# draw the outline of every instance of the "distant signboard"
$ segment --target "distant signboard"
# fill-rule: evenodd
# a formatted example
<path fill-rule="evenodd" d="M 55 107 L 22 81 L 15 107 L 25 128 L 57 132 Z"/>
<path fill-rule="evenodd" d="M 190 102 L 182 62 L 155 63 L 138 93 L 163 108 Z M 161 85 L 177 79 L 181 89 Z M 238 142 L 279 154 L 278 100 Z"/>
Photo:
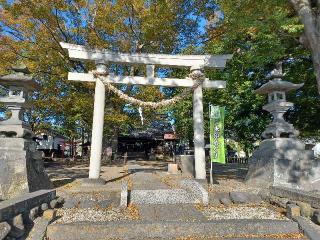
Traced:
<path fill-rule="evenodd" d="M 176 138 L 175 134 L 164 134 L 164 139 L 167 140 L 172 140 L 176 139 Z"/>

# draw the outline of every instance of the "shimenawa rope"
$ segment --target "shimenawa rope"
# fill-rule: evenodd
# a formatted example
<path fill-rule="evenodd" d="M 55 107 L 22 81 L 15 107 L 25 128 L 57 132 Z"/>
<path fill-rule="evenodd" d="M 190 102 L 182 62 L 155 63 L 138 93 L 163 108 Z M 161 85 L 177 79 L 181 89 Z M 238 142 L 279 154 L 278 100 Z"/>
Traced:
<path fill-rule="evenodd" d="M 115 94 L 121 99 L 125 100 L 127 102 L 143 107 L 159 108 L 174 104 L 188 96 L 192 91 L 202 84 L 205 79 L 203 72 L 200 70 L 194 70 L 193 72 L 189 74 L 189 79 L 191 79 L 195 80 L 195 84 L 190 88 L 186 89 L 183 90 L 182 93 L 170 99 L 164 99 L 158 102 L 144 101 L 137 99 L 126 94 L 114 86 L 110 83 L 103 79 L 103 77 L 108 76 L 108 74 L 95 71 L 91 71 L 94 75 L 94 77 L 99 79 L 104 83 L 108 90 L 112 91 Z"/>

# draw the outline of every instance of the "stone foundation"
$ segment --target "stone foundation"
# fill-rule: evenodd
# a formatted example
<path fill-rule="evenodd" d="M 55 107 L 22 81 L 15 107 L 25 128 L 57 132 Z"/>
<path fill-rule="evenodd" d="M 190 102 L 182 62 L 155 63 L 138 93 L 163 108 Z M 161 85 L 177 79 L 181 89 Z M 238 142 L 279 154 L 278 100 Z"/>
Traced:
<path fill-rule="evenodd" d="M 246 183 L 264 188 L 271 186 L 280 186 L 298 189 L 311 190 L 320 190 L 320 161 L 314 160 L 313 152 L 305 150 L 305 145 L 297 139 L 287 138 L 275 138 L 262 141 L 258 149 L 253 154 L 249 162 L 249 170 L 246 179 Z"/>

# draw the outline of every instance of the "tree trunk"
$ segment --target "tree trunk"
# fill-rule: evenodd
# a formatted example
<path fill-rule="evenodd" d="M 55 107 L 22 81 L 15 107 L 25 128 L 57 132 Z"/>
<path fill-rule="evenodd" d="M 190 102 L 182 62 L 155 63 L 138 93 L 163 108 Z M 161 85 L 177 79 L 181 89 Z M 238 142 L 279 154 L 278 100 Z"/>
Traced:
<path fill-rule="evenodd" d="M 76 150 L 75 139 L 76 138 L 72 137 L 72 161 L 75 161 L 75 154 Z"/>
<path fill-rule="evenodd" d="M 319 38 L 318 48 L 319 48 L 317 52 L 312 56 L 313 58 L 313 63 L 315 70 L 317 84 L 319 96 L 320 94 L 320 40 Z"/>
<path fill-rule="evenodd" d="M 113 160 L 116 161 L 118 157 L 118 135 L 119 131 L 118 128 L 114 128 L 112 139 L 111 146 L 112 146 Z"/>
<path fill-rule="evenodd" d="M 319 95 L 320 95 L 320 13 L 319 15 L 320 8 L 320 4 L 318 1 L 318 9 L 314 11 L 311 6 L 309 0 L 290 0 L 290 1 L 298 15 L 301 21 L 304 26 L 305 35 L 308 41 L 309 47 L 311 51 L 312 58 L 314 67 Z"/>
<path fill-rule="evenodd" d="M 81 128 L 81 160 L 85 159 L 84 158 L 84 142 L 85 144 L 84 139 L 84 130 L 85 129 Z"/>

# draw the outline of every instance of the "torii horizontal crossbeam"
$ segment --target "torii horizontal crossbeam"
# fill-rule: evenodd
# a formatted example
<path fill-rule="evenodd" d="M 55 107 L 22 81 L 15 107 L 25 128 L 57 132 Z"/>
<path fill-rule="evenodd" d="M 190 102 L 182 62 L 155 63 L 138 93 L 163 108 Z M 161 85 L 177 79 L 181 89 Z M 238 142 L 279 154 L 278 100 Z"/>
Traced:
<path fill-rule="evenodd" d="M 95 49 L 90 49 L 80 45 L 69 44 L 62 42 L 60 44 L 62 48 L 68 50 L 69 57 L 74 60 L 84 60 L 103 61 L 107 62 L 116 63 L 156 65 L 164 66 L 183 67 L 194 67 L 194 66 L 206 68 L 222 69 L 226 67 L 226 62 L 232 58 L 232 54 L 222 55 L 180 55 L 158 54 L 136 54 L 118 53 L 105 50 Z"/>
<path fill-rule="evenodd" d="M 117 76 L 107 75 L 109 76 L 100 77 L 105 81 L 111 83 L 119 84 L 140 85 L 149 85 L 169 87 L 190 87 L 194 86 L 195 82 L 194 80 L 190 79 L 165 78 L 147 77 Z M 96 80 L 93 74 L 89 73 L 79 73 L 69 72 L 68 76 L 68 80 L 72 81 L 95 82 Z M 205 88 L 211 88 L 220 89 L 226 87 L 226 82 L 221 80 L 211 81 L 209 79 L 205 79 L 202 85 Z"/>

